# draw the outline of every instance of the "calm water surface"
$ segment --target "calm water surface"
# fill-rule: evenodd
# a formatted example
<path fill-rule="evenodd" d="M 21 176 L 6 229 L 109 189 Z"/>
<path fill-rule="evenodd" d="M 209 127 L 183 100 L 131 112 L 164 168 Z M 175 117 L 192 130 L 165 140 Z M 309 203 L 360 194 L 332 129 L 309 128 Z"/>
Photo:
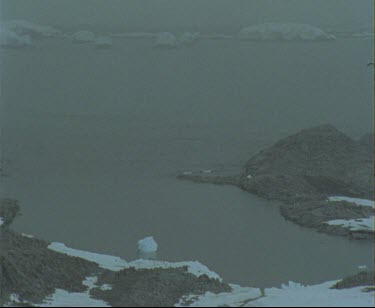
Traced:
<path fill-rule="evenodd" d="M 47 40 L 23 50 L 2 50 L 2 116 L 4 151 L 9 177 L 3 179 L 3 195 L 19 199 L 24 213 L 14 226 L 19 230 L 52 241 L 60 241 L 76 248 L 118 255 L 130 260 L 136 258 L 136 241 L 152 234 L 160 245 L 160 258 L 168 260 L 199 260 L 220 274 L 226 281 L 248 285 L 265 286 L 277 285 L 290 280 L 306 283 L 315 283 L 336 278 L 355 272 L 357 265 L 373 265 L 373 248 L 370 243 L 329 236 L 299 227 L 283 220 L 275 205 L 233 187 L 195 184 L 176 180 L 175 176 L 179 171 L 222 168 L 238 169 L 254 153 L 277 140 L 301 129 L 328 122 L 354 137 L 373 130 L 373 72 L 365 66 L 374 53 L 372 40 L 342 40 L 326 43 L 253 43 L 233 41 L 204 41 L 192 46 L 175 50 L 153 49 L 149 40 L 119 40 L 108 50 L 96 50 L 88 45 L 73 45 L 69 41 Z"/>

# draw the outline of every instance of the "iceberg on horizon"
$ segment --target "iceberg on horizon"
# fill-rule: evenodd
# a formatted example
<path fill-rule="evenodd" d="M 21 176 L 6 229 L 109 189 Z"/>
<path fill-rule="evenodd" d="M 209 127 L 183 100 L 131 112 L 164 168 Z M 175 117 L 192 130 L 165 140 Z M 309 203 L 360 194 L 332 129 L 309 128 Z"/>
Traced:
<path fill-rule="evenodd" d="M 265 23 L 251 26 L 244 28 L 239 32 L 238 36 L 240 40 L 271 41 L 283 40 L 288 41 L 303 41 L 326 40 L 332 40 L 336 38 L 332 35 L 327 33 L 317 27 L 305 24 L 291 23 Z"/>
<path fill-rule="evenodd" d="M 158 33 L 155 43 L 154 47 L 165 48 L 176 48 L 178 47 L 178 43 L 177 39 L 175 35 L 169 32 L 160 32 L 162 33 Z"/>
<path fill-rule="evenodd" d="M 85 30 L 80 30 L 72 35 L 72 38 L 73 42 L 80 43 L 87 43 L 94 42 L 95 40 L 95 35 L 93 32 Z"/>
<path fill-rule="evenodd" d="M 181 44 L 190 45 L 194 43 L 197 39 L 199 39 L 200 34 L 197 32 L 193 33 L 189 32 L 185 32 L 180 36 L 179 40 Z"/>
<path fill-rule="evenodd" d="M 98 37 L 94 42 L 95 46 L 98 48 L 110 48 L 113 44 L 112 38 L 108 36 L 101 36 L 103 37 Z"/>
<path fill-rule="evenodd" d="M 20 35 L 15 32 L 7 27 L 7 25 L 1 24 L 0 27 L 0 46 L 7 47 L 12 47 L 14 48 L 27 46 L 31 44 L 31 39 L 29 35 Z"/>
<path fill-rule="evenodd" d="M 24 20 L 13 20 L 9 21 L 5 21 L 2 23 L 6 28 L 20 36 L 24 36 L 26 35 L 34 38 L 51 37 L 61 35 L 62 33 L 61 31 L 51 26 L 48 26 L 40 25 Z"/>

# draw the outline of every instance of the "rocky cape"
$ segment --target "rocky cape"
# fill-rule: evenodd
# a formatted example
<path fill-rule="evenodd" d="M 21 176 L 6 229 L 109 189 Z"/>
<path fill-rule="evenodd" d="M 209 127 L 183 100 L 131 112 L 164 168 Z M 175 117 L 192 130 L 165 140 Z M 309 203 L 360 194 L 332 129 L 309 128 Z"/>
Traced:
<path fill-rule="evenodd" d="M 329 124 L 316 127 L 303 130 L 295 134 L 280 140 L 270 147 L 259 152 L 248 160 L 240 174 L 229 176 L 221 176 L 217 174 L 188 173 L 180 174 L 177 178 L 203 183 L 226 184 L 237 186 L 244 190 L 269 200 L 279 201 L 281 213 L 286 219 L 306 227 L 314 228 L 319 231 L 331 234 L 348 236 L 357 239 L 374 239 L 374 232 L 361 230 L 353 231 L 340 226 L 327 226 L 326 221 L 337 219 L 347 219 L 368 218 L 375 214 L 373 209 L 344 201 L 328 202 L 327 197 L 332 196 L 344 196 L 374 200 L 374 134 L 368 134 L 355 141 Z"/>

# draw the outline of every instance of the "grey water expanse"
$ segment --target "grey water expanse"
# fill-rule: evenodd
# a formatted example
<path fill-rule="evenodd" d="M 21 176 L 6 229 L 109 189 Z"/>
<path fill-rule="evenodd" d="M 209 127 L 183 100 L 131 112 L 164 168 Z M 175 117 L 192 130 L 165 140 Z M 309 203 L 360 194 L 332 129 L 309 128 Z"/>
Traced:
<path fill-rule="evenodd" d="M 331 42 L 292 43 L 272 42 L 262 43 L 233 40 L 201 41 L 184 49 L 162 50 L 153 48 L 150 40 L 115 40 L 112 49 L 97 50 L 88 45 L 73 45 L 69 40 L 47 39 L 21 50 L 1 50 L 3 151 L 8 177 L 2 178 L 4 196 L 19 199 L 24 215 L 14 224 L 17 230 L 52 241 L 59 241 L 75 248 L 120 256 L 128 260 L 136 258 L 136 243 L 141 238 L 153 234 L 160 247 L 159 258 L 167 260 L 198 260 L 217 272 L 227 281 L 244 285 L 273 286 L 290 280 L 306 283 L 315 283 L 340 278 L 356 271 L 358 265 L 373 266 L 373 244 L 320 234 L 285 221 L 274 204 L 232 187 L 196 184 L 177 180 L 174 176 L 181 171 L 229 168 L 236 170 L 253 154 L 277 140 L 301 129 L 328 122 L 353 137 L 373 131 L 373 69 L 366 66 L 373 54 L 373 40 L 341 39 Z"/>

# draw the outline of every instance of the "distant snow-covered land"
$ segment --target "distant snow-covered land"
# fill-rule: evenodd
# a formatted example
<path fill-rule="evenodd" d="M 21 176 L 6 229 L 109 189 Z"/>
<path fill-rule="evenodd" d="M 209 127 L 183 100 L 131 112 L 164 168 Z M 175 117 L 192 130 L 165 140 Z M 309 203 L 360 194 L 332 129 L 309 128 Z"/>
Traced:
<path fill-rule="evenodd" d="M 79 43 L 85 43 L 94 42 L 96 37 L 94 33 L 90 31 L 84 30 L 82 30 L 75 33 L 71 36 L 73 41 Z"/>
<path fill-rule="evenodd" d="M 309 25 L 305 24 L 291 23 L 265 23 L 263 24 L 255 25 L 244 28 L 239 32 L 238 37 L 243 40 L 258 40 L 262 41 L 285 40 L 289 41 L 296 40 L 308 41 L 319 40 L 332 40 L 336 38 L 334 36 L 326 33 L 322 30 L 316 27 Z"/>
<path fill-rule="evenodd" d="M 178 46 L 178 41 L 175 35 L 169 32 L 160 32 L 162 33 L 158 33 L 154 46 L 156 47 L 163 48 L 177 48 Z"/>

